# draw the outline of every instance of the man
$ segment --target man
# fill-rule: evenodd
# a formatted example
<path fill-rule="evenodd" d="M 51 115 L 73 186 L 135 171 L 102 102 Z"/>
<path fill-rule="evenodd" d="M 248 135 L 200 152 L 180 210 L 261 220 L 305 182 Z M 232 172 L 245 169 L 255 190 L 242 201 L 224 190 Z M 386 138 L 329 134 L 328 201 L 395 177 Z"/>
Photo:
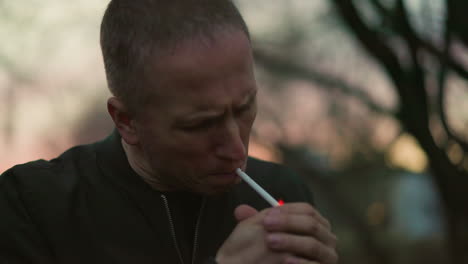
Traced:
<path fill-rule="evenodd" d="M 281 166 L 249 158 L 247 154 L 250 131 L 256 115 L 256 98 L 257 88 L 253 70 L 252 52 L 247 27 L 234 5 L 229 0 L 112 0 L 107 9 L 101 27 L 101 44 L 109 87 L 114 96 L 108 100 L 108 110 L 117 130 L 110 137 L 94 144 L 74 147 L 52 161 L 37 161 L 13 167 L 0 177 L 0 263 L 205 263 L 337 263 L 336 238 L 331 232 L 329 223 L 310 205 L 312 201 L 308 191 L 296 176 Z M 245 170 L 272 195 L 287 202 L 284 206 L 272 208 L 234 174 L 237 167 Z"/>

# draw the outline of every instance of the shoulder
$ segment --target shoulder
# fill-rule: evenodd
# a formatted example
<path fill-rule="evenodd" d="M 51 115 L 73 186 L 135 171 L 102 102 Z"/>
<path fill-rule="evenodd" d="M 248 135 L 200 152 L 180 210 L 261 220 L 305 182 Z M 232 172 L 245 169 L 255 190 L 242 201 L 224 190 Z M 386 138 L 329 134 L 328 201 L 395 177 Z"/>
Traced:
<path fill-rule="evenodd" d="M 38 199 L 52 196 L 58 192 L 69 192 L 76 184 L 86 165 L 91 163 L 94 155 L 90 146 L 77 146 L 68 150 L 56 158 L 48 161 L 44 160 L 38 160 L 14 166 L 0 175 L 0 192 L 14 189 L 19 194 L 24 194 L 26 200 Z"/>
<path fill-rule="evenodd" d="M 79 167 L 88 160 L 92 152 L 86 147 L 79 146 L 68 150 L 56 158 L 49 161 L 43 160 L 34 161 L 14 166 L 0 175 L 0 259 L 5 261 L 6 251 L 13 257 L 32 258 L 39 263 L 51 263 L 49 256 L 49 245 L 45 243 L 65 230 L 72 206 L 76 203 L 77 199 L 73 199 L 76 195 L 80 180 L 85 170 Z"/>
<path fill-rule="evenodd" d="M 60 170 L 62 169 L 63 165 L 59 160 L 55 159 L 50 161 L 43 160 L 39 160 L 33 161 L 26 163 L 17 165 L 4 172 L 0 177 L 0 189 L 16 187 L 15 188 L 19 189 L 23 189 L 25 187 L 37 184 L 41 185 L 46 183 L 48 179 L 52 178 L 54 174 L 55 175 L 59 174 Z"/>

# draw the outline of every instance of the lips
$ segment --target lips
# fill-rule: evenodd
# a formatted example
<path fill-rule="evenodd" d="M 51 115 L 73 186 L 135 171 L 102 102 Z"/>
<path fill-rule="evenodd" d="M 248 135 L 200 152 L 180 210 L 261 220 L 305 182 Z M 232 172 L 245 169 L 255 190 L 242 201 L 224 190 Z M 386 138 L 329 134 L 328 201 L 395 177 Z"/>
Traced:
<path fill-rule="evenodd" d="M 238 176 L 237 175 L 233 170 L 232 172 L 218 173 L 212 174 L 215 176 L 226 178 L 230 178 Z"/>
<path fill-rule="evenodd" d="M 242 168 L 240 169 L 245 170 L 245 162 L 241 163 L 243 164 L 238 164 L 237 166 L 227 167 L 217 169 L 215 172 L 208 174 L 211 176 L 222 181 L 225 180 L 227 180 L 240 179 L 236 172 L 235 172 L 237 168 Z"/>
<path fill-rule="evenodd" d="M 231 166 L 234 164 L 230 164 L 232 165 L 228 167 L 222 167 L 216 168 L 212 174 L 236 174 L 235 172 L 237 168 L 239 168 L 244 171 L 246 166 L 245 167 L 245 162 L 240 163 L 242 164 L 238 164 L 234 166 Z"/>
<path fill-rule="evenodd" d="M 230 172 L 225 172 L 210 174 L 211 178 L 211 182 L 217 185 L 230 185 L 234 183 L 236 183 L 240 181 L 240 177 L 234 172 L 236 171 L 228 171 Z"/>

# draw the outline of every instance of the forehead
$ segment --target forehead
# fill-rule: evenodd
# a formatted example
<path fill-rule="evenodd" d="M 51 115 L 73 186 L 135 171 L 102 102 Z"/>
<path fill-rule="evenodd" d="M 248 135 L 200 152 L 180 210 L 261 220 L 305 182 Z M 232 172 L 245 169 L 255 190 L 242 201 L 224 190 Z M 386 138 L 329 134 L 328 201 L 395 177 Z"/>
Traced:
<path fill-rule="evenodd" d="M 250 42 L 245 34 L 239 30 L 227 30 L 213 33 L 211 38 L 195 38 L 184 41 L 165 54 L 157 56 L 149 72 L 150 86 L 154 93 L 159 106 L 169 107 L 176 104 L 180 111 L 187 108 L 202 107 L 206 105 L 223 105 L 230 104 L 256 89 L 255 80 L 253 73 L 253 62 Z"/>
<path fill-rule="evenodd" d="M 213 32 L 210 36 L 190 38 L 169 49 L 163 54 L 161 54 L 153 65 L 152 70 L 163 73 L 159 78 L 160 81 L 174 81 L 172 74 L 184 74 L 184 77 L 196 77 L 201 78 L 208 77 L 213 74 L 213 70 L 216 70 L 217 75 L 224 74 L 228 74 L 236 70 L 241 70 L 252 62 L 250 42 L 244 33 L 239 30 L 227 30 Z"/>

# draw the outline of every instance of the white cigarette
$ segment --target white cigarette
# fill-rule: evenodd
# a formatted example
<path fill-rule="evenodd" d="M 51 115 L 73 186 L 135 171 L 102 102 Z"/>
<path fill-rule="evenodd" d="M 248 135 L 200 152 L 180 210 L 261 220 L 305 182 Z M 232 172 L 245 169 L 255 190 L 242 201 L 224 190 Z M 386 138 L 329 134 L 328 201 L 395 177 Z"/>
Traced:
<path fill-rule="evenodd" d="M 260 186 L 254 181 L 245 173 L 239 168 L 237 168 L 236 171 L 237 174 L 251 187 L 261 196 L 269 203 L 274 207 L 280 205 L 275 199 Z"/>

